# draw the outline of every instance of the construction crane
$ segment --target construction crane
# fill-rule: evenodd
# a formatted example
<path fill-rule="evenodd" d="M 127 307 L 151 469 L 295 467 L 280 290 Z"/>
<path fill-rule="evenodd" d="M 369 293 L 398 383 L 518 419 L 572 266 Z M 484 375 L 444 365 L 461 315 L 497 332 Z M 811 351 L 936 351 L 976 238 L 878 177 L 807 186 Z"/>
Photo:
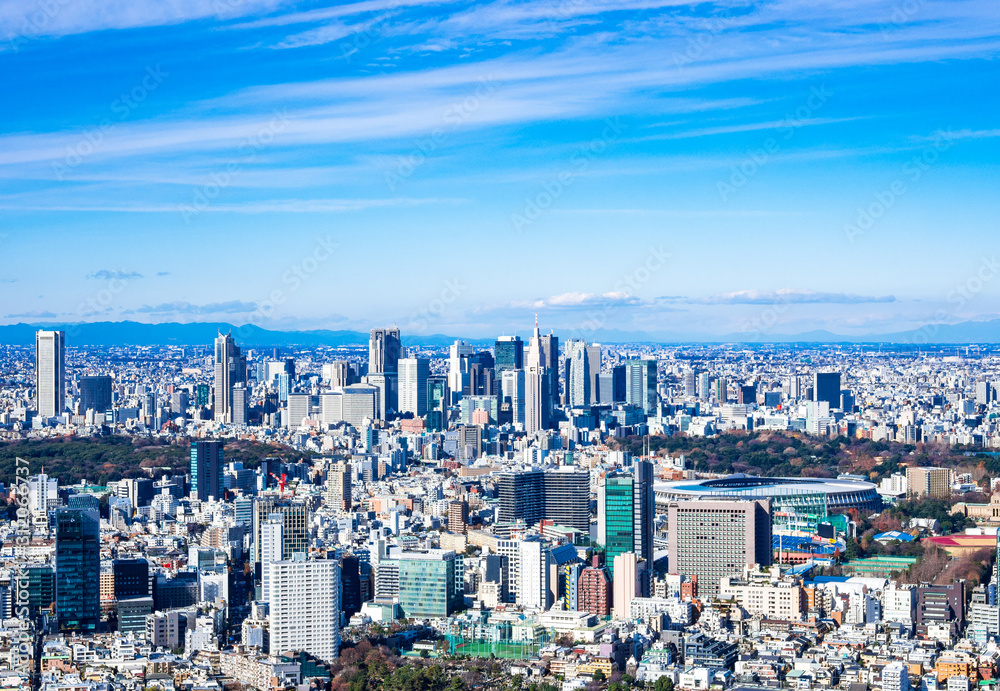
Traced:
<path fill-rule="evenodd" d="M 279 492 L 284 495 L 287 481 L 287 474 L 283 473 L 279 477 L 273 473 L 269 473 L 270 477 L 277 481 L 279 486 Z"/>

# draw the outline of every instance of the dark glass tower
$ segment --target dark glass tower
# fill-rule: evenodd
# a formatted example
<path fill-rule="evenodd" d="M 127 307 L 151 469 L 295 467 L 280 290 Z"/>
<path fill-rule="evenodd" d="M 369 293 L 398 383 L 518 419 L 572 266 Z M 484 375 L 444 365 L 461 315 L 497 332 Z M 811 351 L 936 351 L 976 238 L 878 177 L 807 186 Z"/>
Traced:
<path fill-rule="evenodd" d="M 88 410 L 93 410 L 98 413 L 103 413 L 112 408 L 112 377 L 103 375 L 101 376 L 85 376 L 80 379 L 80 409 L 81 415 Z"/>
<path fill-rule="evenodd" d="M 96 511 L 88 509 L 62 509 L 56 512 L 56 603 L 60 630 L 95 632 L 100 620 L 99 586 L 100 572 L 100 544 L 99 517 Z"/>
<path fill-rule="evenodd" d="M 223 474 L 223 441 L 199 441 L 191 444 L 190 459 L 191 491 L 192 497 L 204 502 L 211 498 L 220 499 L 224 493 Z"/>
<path fill-rule="evenodd" d="M 501 379 L 502 372 L 506 370 L 523 369 L 523 342 L 518 336 L 504 336 L 497 340 L 495 344 L 494 361 L 495 359 L 495 369 L 497 380 Z"/>

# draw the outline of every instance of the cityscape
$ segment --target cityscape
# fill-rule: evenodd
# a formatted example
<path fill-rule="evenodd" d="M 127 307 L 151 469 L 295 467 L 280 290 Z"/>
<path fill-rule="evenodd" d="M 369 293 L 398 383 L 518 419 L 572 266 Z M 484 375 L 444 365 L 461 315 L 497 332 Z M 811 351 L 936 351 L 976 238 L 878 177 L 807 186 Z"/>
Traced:
<path fill-rule="evenodd" d="M 984 0 L 0 0 L 0 217 L 0 691 L 1000 691 L 1000 283 L 997 278 L 1000 7 Z"/>

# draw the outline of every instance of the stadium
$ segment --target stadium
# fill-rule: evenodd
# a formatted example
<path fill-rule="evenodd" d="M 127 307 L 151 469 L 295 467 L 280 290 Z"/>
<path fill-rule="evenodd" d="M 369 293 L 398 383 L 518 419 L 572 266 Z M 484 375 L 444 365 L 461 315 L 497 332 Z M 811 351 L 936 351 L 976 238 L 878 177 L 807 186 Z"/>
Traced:
<path fill-rule="evenodd" d="M 658 513 L 666 513 L 668 502 L 704 498 L 716 498 L 770 499 L 776 520 L 782 513 L 822 520 L 832 515 L 847 513 L 851 509 L 856 509 L 863 516 L 882 510 L 882 500 L 873 483 L 860 480 L 795 477 L 761 477 L 738 474 L 719 478 L 655 483 L 654 488 Z"/>

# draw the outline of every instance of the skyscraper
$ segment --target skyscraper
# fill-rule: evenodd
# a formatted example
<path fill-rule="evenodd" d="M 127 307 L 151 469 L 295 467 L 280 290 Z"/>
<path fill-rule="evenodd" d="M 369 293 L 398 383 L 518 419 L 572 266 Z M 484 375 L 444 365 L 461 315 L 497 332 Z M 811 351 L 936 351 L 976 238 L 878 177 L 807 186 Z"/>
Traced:
<path fill-rule="evenodd" d="M 52 331 L 38 330 L 36 334 L 36 384 L 35 388 L 36 406 L 39 415 L 44 418 L 54 417 L 62 414 L 65 406 L 65 333 L 61 331 Z"/>
<path fill-rule="evenodd" d="M 370 333 L 369 350 L 369 363 L 368 374 L 374 374 L 397 373 L 401 350 L 400 332 L 398 328 L 372 329 Z"/>
<path fill-rule="evenodd" d="M 608 473 L 598 480 L 598 542 L 605 547 L 606 563 L 610 564 L 614 575 L 614 558 L 619 554 L 634 552 L 637 558 L 644 560 L 647 573 L 651 571 L 653 556 L 653 521 L 655 517 L 655 497 L 653 489 L 653 467 L 651 462 L 638 460 L 633 463 L 631 471 L 618 470 Z"/>
<path fill-rule="evenodd" d="M 745 566 L 759 565 L 768 567 L 772 560 L 772 527 L 771 505 L 769 500 L 708 499 L 672 502 L 668 505 L 669 573 L 697 577 L 699 593 L 708 598 L 718 593 L 721 577 L 739 575 Z"/>
<path fill-rule="evenodd" d="M 585 342 L 579 339 L 571 339 L 566 345 L 567 375 L 566 387 L 567 395 L 567 404 L 571 407 L 588 407 L 591 402 L 591 375 L 590 368 L 592 358 L 588 356 L 588 350 Z"/>
<path fill-rule="evenodd" d="M 512 421 L 514 425 L 523 425 L 525 421 L 525 373 L 523 369 L 509 369 L 502 372 L 501 385 L 502 400 L 510 402 L 512 409 Z"/>
<path fill-rule="evenodd" d="M 817 402 L 822 401 L 827 401 L 831 408 L 839 408 L 841 402 L 840 398 L 841 390 L 841 374 L 836 372 L 820 373 L 818 372 L 814 374 L 813 400 Z"/>
<path fill-rule="evenodd" d="M 526 433 L 530 436 L 548 427 L 548 384 L 547 370 L 537 365 L 529 365 L 525 371 L 524 424 Z"/>
<path fill-rule="evenodd" d="M 340 564 L 334 560 L 306 559 L 302 553 L 290 560 L 275 561 L 268 564 L 270 585 L 268 614 L 270 646 L 271 651 L 304 651 L 326 662 L 331 662 L 339 656 L 340 638 Z"/>
<path fill-rule="evenodd" d="M 502 336 L 495 342 L 494 360 L 495 358 L 495 370 L 498 377 L 502 377 L 502 372 L 509 370 L 523 369 L 523 342 L 518 336 Z"/>
<path fill-rule="evenodd" d="M 544 519 L 563 526 L 572 527 L 585 532 L 590 529 L 590 473 L 570 465 L 558 468 L 545 470 L 534 468 L 503 471 L 499 477 L 499 510 L 498 521 L 503 524 L 521 521 L 530 526 Z"/>
<path fill-rule="evenodd" d="M 190 454 L 191 497 L 206 502 L 209 498 L 220 499 L 224 492 L 223 475 L 223 441 L 199 441 L 191 443 Z"/>
<path fill-rule="evenodd" d="M 102 376 L 84 376 L 80 378 L 80 414 L 84 413 L 88 410 L 93 410 L 98 413 L 103 413 L 112 408 L 112 380 L 110 376 L 100 375 Z"/>
<path fill-rule="evenodd" d="M 625 399 L 626 403 L 642 408 L 648 416 L 656 413 L 657 405 L 657 365 L 655 360 L 630 360 L 625 363 Z"/>
<path fill-rule="evenodd" d="M 399 375 L 399 413 L 411 413 L 417 417 L 423 417 L 427 411 L 427 384 L 430 371 L 430 361 L 425 358 L 403 358 L 398 361 Z"/>
<path fill-rule="evenodd" d="M 100 620 L 100 595 L 98 585 L 100 577 L 100 534 L 98 513 L 91 509 L 59 509 L 56 513 L 56 606 L 60 629 L 95 633 Z"/>
<path fill-rule="evenodd" d="M 246 377 L 246 361 L 230 332 L 225 335 L 220 333 L 214 342 L 215 354 L 214 395 L 214 420 L 218 422 L 227 423 L 233 422 L 232 388 L 236 383 L 245 383 Z"/>
<path fill-rule="evenodd" d="M 336 511 L 350 511 L 352 503 L 351 463 L 340 462 L 332 465 L 328 471 L 326 484 L 327 494 L 326 498 L 328 505 Z"/>
<path fill-rule="evenodd" d="M 452 550 L 430 549 L 431 550 L 405 551 L 400 553 L 398 561 L 399 575 L 399 605 L 405 618 L 437 617 L 444 618 L 463 608 L 464 600 L 464 559 Z"/>

